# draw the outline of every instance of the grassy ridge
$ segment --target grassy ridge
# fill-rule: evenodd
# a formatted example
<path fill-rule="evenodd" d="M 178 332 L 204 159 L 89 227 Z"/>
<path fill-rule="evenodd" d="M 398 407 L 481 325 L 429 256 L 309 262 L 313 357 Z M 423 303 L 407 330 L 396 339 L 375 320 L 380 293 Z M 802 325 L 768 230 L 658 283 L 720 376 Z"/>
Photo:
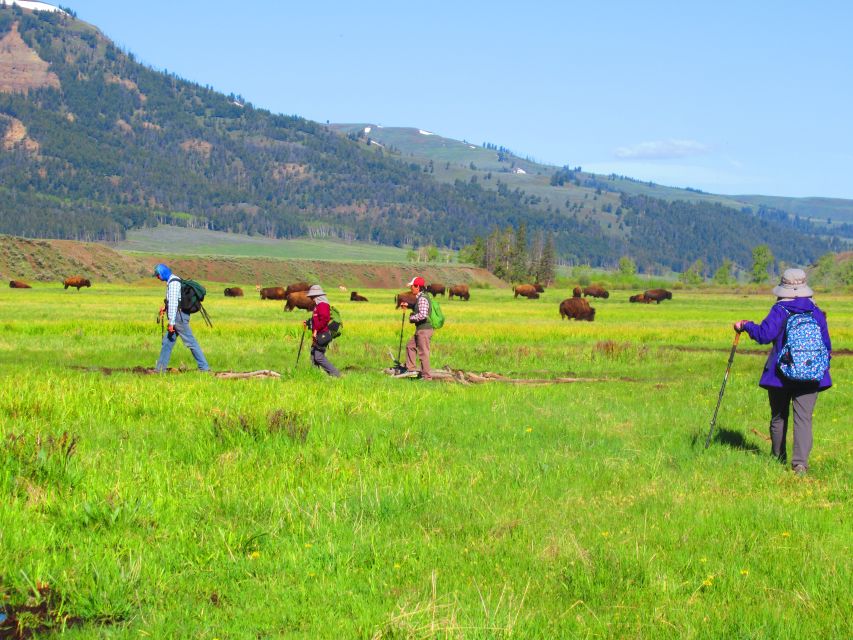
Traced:
<path fill-rule="evenodd" d="M 718 638 L 843 637 L 849 629 L 851 561 L 849 531 L 852 448 L 847 435 L 851 365 L 846 355 L 832 360 L 836 388 L 822 395 L 817 408 L 812 473 L 801 481 L 770 460 L 762 437 L 767 421 L 766 397 L 755 385 L 765 359 L 750 344 L 738 355 L 720 416 L 720 439 L 705 453 L 702 444 L 724 369 L 735 317 L 763 318 L 770 299 L 682 294 L 662 306 L 630 306 L 620 293 L 598 302 L 596 323 L 560 322 L 555 306 L 568 292 L 548 291 L 540 301 L 513 300 L 507 291 L 475 291 L 471 303 L 444 302 L 448 323 L 435 337 L 434 364 L 538 378 L 569 374 L 609 381 L 537 386 L 433 384 L 389 379 L 377 371 L 397 344 L 400 316 L 389 303 L 392 291 L 366 291 L 371 303 L 360 305 L 331 296 L 344 315 L 345 333 L 329 354 L 346 376 L 334 381 L 302 364 L 292 371 L 303 314 L 282 314 L 280 303 L 210 298 L 214 329 L 193 326 L 214 369 L 277 369 L 284 379 L 225 381 L 191 372 L 160 377 L 118 372 L 108 376 L 88 368 L 153 366 L 160 334 L 154 322 L 160 290 L 105 286 L 79 292 L 0 290 L 0 598 L 19 605 L 40 581 L 62 596 L 64 610 L 89 622 L 66 632 L 67 637 L 399 637 L 534 638 L 579 637 Z M 853 347 L 853 306 L 847 298 L 822 298 L 837 350 Z M 177 346 L 172 364 L 193 368 L 188 350 Z M 69 456 L 59 438 L 64 431 L 80 438 Z"/>
<path fill-rule="evenodd" d="M 428 265 L 385 261 L 399 250 L 371 245 L 357 245 L 320 241 L 276 241 L 270 244 L 244 236 L 188 231 L 173 227 L 152 232 L 142 244 L 152 253 L 140 254 L 117 251 L 100 244 L 58 240 L 37 240 L 0 235 L 0 280 L 23 280 L 31 282 L 59 283 L 72 274 L 89 278 L 95 286 L 107 282 L 132 282 L 149 279 L 154 265 L 165 260 L 180 274 L 210 283 L 236 284 L 241 282 L 269 286 L 277 286 L 306 279 L 350 287 L 377 286 L 392 287 L 407 282 L 416 271 L 432 282 L 466 283 L 478 286 L 499 287 L 505 284 L 488 271 L 476 267 L 433 263 Z M 278 255 L 306 255 L 314 259 L 281 259 Z M 213 256 L 202 254 L 201 249 L 221 252 Z M 376 261 L 371 262 L 357 261 L 355 256 Z M 240 255 L 229 255 L 227 246 Z"/>

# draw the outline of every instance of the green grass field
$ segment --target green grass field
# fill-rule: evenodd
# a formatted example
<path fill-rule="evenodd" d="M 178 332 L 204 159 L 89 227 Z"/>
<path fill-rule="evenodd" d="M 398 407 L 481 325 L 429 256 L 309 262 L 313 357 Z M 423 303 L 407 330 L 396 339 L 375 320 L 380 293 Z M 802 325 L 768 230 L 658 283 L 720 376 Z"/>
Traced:
<path fill-rule="evenodd" d="M 188 350 L 178 344 L 171 363 L 188 371 L 152 377 L 131 370 L 155 365 L 161 329 L 154 323 L 163 288 L 100 286 L 78 292 L 53 286 L 24 291 L 0 289 L 0 595 L 7 609 L 44 602 L 50 621 L 68 617 L 67 638 L 842 638 L 851 636 L 851 498 L 853 450 L 850 439 L 851 358 L 841 353 L 832 361 L 835 388 L 821 395 L 815 414 L 815 443 L 809 476 L 800 479 L 768 456 L 766 395 L 757 386 L 765 349 L 743 340 L 719 414 L 717 438 L 706 452 L 703 446 L 731 346 L 733 319 L 764 317 L 772 298 L 681 292 L 664 305 L 628 305 L 626 292 L 592 304 L 599 310 L 594 323 L 560 321 L 556 306 L 569 292 L 548 290 L 539 301 L 513 300 L 508 290 L 474 290 L 471 302 L 443 301 L 447 324 L 434 338 L 433 365 L 526 378 L 584 377 L 597 380 L 571 384 L 514 385 L 496 382 L 480 385 L 391 379 L 380 372 L 397 346 L 401 318 L 388 291 L 362 291 L 372 302 L 358 306 L 331 292 L 345 319 L 344 333 L 328 355 L 346 374 L 336 381 L 309 367 L 306 354 L 294 371 L 303 313 L 283 313 L 281 303 L 209 296 L 213 330 L 194 319 L 194 329 L 215 371 L 275 369 L 283 379 L 225 380 L 197 373 Z M 836 350 L 853 349 L 853 304 L 849 298 L 822 296 Z M 46 618 L 34 613 L 23 617 L 34 628 Z"/>
<path fill-rule="evenodd" d="M 128 230 L 126 241 L 110 245 L 117 249 L 142 253 L 213 256 L 266 257 L 289 259 L 305 259 L 316 260 L 380 262 L 407 262 L 406 249 L 360 242 L 346 242 L 338 240 L 312 239 L 290 239 L 286 240 L 164 225 L 153 228 Z"/>

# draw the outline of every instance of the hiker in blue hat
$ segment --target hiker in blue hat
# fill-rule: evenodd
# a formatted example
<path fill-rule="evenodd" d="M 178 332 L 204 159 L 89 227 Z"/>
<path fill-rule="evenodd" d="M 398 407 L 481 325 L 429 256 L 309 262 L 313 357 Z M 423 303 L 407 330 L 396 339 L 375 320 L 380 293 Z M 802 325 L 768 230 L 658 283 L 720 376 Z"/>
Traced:
<path fill-rule="evenodd" d="M 156 366 L 157 372 L 163 372 L 167 370 L 172 351 L 178 336 L 190 350 L 197 363 L 199 371 L 206 372 L 211 370 L 200 346 L 194 336 L 190 327 L 190 314 L 180 310 L 181 294 L 181 279 L 172 272 L 167 265 L 161 263 L 155 266 L 153 277 L 167 283 L 167 296 L 159 312 L 161 318 L 165 314 L 167 318 L 168 330 L 162 341 L 161 351 Z"/>

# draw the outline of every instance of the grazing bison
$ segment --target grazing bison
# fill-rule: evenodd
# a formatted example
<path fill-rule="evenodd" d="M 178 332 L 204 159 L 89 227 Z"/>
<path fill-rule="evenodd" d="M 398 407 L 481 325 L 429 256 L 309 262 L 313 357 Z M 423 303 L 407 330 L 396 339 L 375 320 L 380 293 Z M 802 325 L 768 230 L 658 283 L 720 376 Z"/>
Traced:
<path fill-rule="evenodd" d="M 588 296 L 598 298 L 602 298 L 606 299 L 609 298 L 609 292 L 602 287 L 598 285 L 591 285 L 583 289 L 583 293 L 584 297 Z"/>
<path fill-rule="evenodd" d="M 236 287 L 230 288 L 225 288 L 224 293 L 225 297 L 243 297 L 244 295 L 242 288 Z"/>
<path fill-rule="evenodd" d="M 642 293 L 635 295 L 629 297 L 629 302 L 634 303 L 642 303 L 649 304 L 652 300 L 648 298 Z"/>
<path fill-rule="evenodd" d="M 310 288 L 310 284 L 306 282 L 298 282 L 293 284 L 288 285 L 285 291 L 285 297 L 289 296 L 291 293 L 302 292 L 307 292 Z"/>
<path fill-rule="evenodd" d="M 528 295 L 526 299 L 533 300 L 541 298 L 538 292 L 534 292 L 534 293 Z"/>
<path fill-rule="evenodd" d="M 651 301 L 655 301 L 658 305 L 662 300 L 668 300 L 672 299 L 672 294 L 670 291 L 663 289 L 652 289 L 644 292 L 643 296 Z"/>
<path fill-rule="evenodd" d="M 83 287 L 91 287 L 91 283 L 89 279 L 84 278 L 80 276 L 71 276 L 73 277 L 66 278 L 63 283 L 66 290 L 70 287 L 76 287 L 78 291 Z"/>
<path fill-rule="evenodd" d="M 568 298 L 562 301 L 559 306 L 559 311 L 562 319 L 572 318 L 576 320 L 580 320 L 593 321 L 595 316 L 595 309 L 591 307 L 585 298 Z"/>
<path fill-rule="evenodd" d="M 405 302 L 410 308 L 414 306 L 417 300 L 417 296 L 409 292 L 401 292 L 395 296 L 395 308 L 401 308 L 401 303 Z"/>
<path fill-rule="evenodd" d="M 468 301 L 470 297 L 469 288 L 468 286 L 463 284 L 455 285 L 449 288 L 449 297 L 451 300 L 455 296 Z"/>
<path fill-rule="evenodd" d="M 543 285 L 537 282 L 533 284 L 534 287 L 537 293 L 544 293 L 545 289 Z"/>
<path fill-rule="evenodd" d="M 359 294 L 355 291 L 352 291 L 350 297 L 350 301 L 359 302 L 368 302 L 367 298 Z"/>
<path fill-rule="evenodd" d="M 427 291 L 434 296 L 440 295 L 444 296 L 446 291 L 445 285 L 438 283 L 433 283 L 426 286 L 426 291 Z"/>
<path fill-rule="evenodd" d="M 580 298 L 582 295 L 582 290 L 580 286 L 575 286 L 573 289 L 573 297 L 576 298 Z"/>
<path fill-rule="evenodd" d="M 535 294 L 538 296 L 535 286 L 530 284 L 525 284 L 521 285 L 518 285 L 513 289 L 514 293 L 514 298 L 516 298 L 520 295 L 524 297 L 531 298 L 531 296 Z"/>
<path fill-rule="evenodd" d="M 285 289 L 282 287 L 269 287 L 259 289 L 260 297 L 263 300 L 285 300 L 287 296 Z"/>
<path fill-rule="evenodd" d="M 22 281 L 11 280 L 9 283 L 9 287 L 15 289 L 30 289 L 31 287 L 30 285 Z"/>
<path fill-rule="evenodd" d="M 292 292 L 287 296 L 284 311 L 291 311 L 296 308 L 312 312 L 315 307 L 315 299 L 308 297 L 307 293 L 303 291 L 298 292 Z"/>

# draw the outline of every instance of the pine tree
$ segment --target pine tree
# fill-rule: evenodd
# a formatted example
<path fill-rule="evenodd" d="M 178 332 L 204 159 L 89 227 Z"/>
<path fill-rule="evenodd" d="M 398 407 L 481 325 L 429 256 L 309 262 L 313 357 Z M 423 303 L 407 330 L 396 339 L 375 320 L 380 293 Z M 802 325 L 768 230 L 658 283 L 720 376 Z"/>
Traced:
<path fill-rule="evenodd" d="M 556 256 L 555 243 L 553 233 L 549 232 L 543 249 L 538 271 L 539 273 L 539 282 L 549 285 L 555 281 Z"/>

